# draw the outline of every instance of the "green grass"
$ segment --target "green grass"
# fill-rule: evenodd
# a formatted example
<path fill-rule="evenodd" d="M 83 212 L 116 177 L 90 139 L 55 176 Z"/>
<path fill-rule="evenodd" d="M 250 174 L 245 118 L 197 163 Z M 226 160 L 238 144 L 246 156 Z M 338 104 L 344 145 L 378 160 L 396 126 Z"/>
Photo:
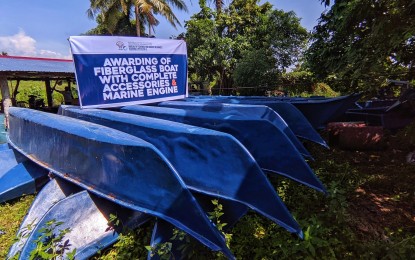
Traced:
<path fill-rule="evenodd" d="M 44 100 L 45 104 L 47 104 L 46 92 L 45 83 L 41 81 L 20 81 L 18 89 L 18 93 L 16 96 L 16 102 L 26 102 L 26 106 L 28 103 L 29 95 L 34 95 Z M 52 93 L 53 106 L 57 106 L 63 103 L 64 100 L 62 94 L 55 92 Z M 16 81 L 9 81 L 9 86 L 10 94 L 11 96 L 16 86 Z M 59 90 L 64 90 L 67 83 L 64 82 L 62 85 L 59 85 L 55 88 Z M 77 98 L 77 94 L 73 87 L 77 86 L 72 86 L 73 95 Z M 53 87 L 56 81 L 51 81 L 51 87 Z M 1 93 L 0 98 L 1 100 Z"/>
<path fill-rule="evenodd" d="M 392 196 L 389 203 L 395 203 L 397 210 L 403 212 L 404 208 L 399 208 L 400 203 L 408 203 L 413 206 L 415 191 L 414 185 L 405 185 L 408 181 L 412 183 L 413 174 L 415 166 L 407 166 L 399 168 L 399 173 L 391 172 L 382 172 L 378 169 L 371 169 L 372 163 L 355 164 L 351 162 L 356 155 L 360 160 L 374 158 L 370 152 L 363 154 L 350 151 L 327 151 L 321 148 L 308 147 L 316 157 L 316 162 L 311 163 L 315 172 L 326 186 L 329 192 L 328 197 L 322 194 L 304 186 L 281 177 L 269 177 L 283 201 L 302 227 L 304 234 L 304 240 L 300 240 L 297 236 L 291 234 L 276 224 L 254 212 L 250 212 L 240 220 L 234 228 L 226 231 L 230 240 L 230 248 L 238 259 L 353 259 L 357 258 L 378 259 L 414 259 L 412 253 L 415 249 L 414 222 L 403 221 L 389 224 L 384 216 L 394 220 L 394 216 L 378 215 L 374 219 L 369 215 L 361 219 L 352 212 L 352 206 L 357 207 L 359 211 L 364 211 L 367 205 L 358 205 L 353 199 L 356 195 L 356 188 L 365 188 L 368 184 L 371 190 L 379 196 L 389 189 L 399 188 L 399 192 Z M 149 245 L 151 233 L 154 222 L 150 222 L 141 228 L 124 233 L 113 247 L 101 251 L 92 259 L 145 259 L 147 252 L 145 247 Z M 0 205 L 0 229 L 7 233 L 0 238 L 0 258 L 4 257 L 12 242 L 17 229 L 34 196 L 28 196 L 8 204 Z M 185 249 L 198 259 L 225 259 L 221 255 L 213 252 L 193 240 Z M 356 226 L 362 219 L 372 223 L 382 222 L 365 234 L 360 233 Z M 389 177 L 396 180 L 395 176 L 399 178 L 399 183 L 383 187 L 386 183 L 390 183 Z M 372 235 L 378 230 L 383 231 L 385 237 Z M 391 154 L 385 154 L 386 158 L 390 158 Z M 385 168 L 380 162 L 380 167 Z M 375 171 L 376 175 L 371 172 Z"/>
<path fill-rule="evenodd" d="M 15 238 L 16 233 L 34 198 L 32 194 L 13 201 L 8 203 L 0 204 L 0 230 L 6 234 L 0 235 L 0 259 L 5 259 L 8 251 L 10 247 L 13 243 Z"/>
<path fill-rule="evenodd" d="M 415 127 L 413 126 L 397 135 L 388 137 L 389 149 L 380 151 L 343 151 L 337 148 L 326 150 L 316 145 L 307 144 L 307 148 L 316 160 L 309 164 L 328 189 L 328 197 L 305 186 L 281 177 L 269 176 L 271 182 L 290 211 L 299 223 L 304 233 L 304 241 L 293 235 L 276 224 L 254 212 L 250 212 L 245 216 L 231 229 L 226 231 L 230 240 L 231 251 L 240 259 L 354 259 L 358 258 L 371 259 L 414 259 L 415 245 L 415 217 L 413 212 L 415 203 L 415 166 L 405 164 L 405 156 L 412 148 L 413 142 L 407 138 L 414 136 Z M 138 229 L 129 231 L 124 233 L 113 247 L 101 251 L 94 259 L 145 259 L 147 252 L 145 247 L 149 245 L 153 221 Z M 0 259 L 5 257 L 9 247 L 12 243 L 17 229 L 34 196 L 27 196 L 9 203 L 0 205 L 0 230 L 7 233 L 0 236 Z M 223 257 L 193 241 L 186 246 L 187 252 L 193 253 L 194 259 L 223 259 Z"/>

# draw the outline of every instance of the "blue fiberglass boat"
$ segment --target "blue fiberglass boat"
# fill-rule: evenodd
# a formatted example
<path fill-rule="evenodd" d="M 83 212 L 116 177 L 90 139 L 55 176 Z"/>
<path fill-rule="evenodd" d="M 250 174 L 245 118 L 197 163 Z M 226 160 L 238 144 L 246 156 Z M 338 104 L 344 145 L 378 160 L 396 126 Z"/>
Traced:
<path fill-rule="evenodd" d="M 409 89 L 400 96 L 398 100 L 378 100 L 368 101 L 364 106 L 357 108 L 348 110 L 345 115 L 344 119 L 348 121 L 362 121 L 371 126 L 380 126 L 386 129 L 390 129 L 394 131 L 403 128 L 413 122 L 415 118 L 415 89 Z"/>
<path fill-rule="evenodd" d="M 54 174 L 83 188 L 98 196 L 128 208 L 159 217 L 188 233 L 211 249 L 216 251 L 221 250 L 229 259 L 234 257 L 227 247 L 221 234 L 210 221 L 168 160 L 152 145 L 138 138 L 113 129 L 83 121 L 65 117 L 22 108 L 10 108 L 10 144 L 18 151 L 37 164 L 47 169 Z"/>
<path fill-rule="evenodd" d="M 76 185 L 72 184 L 68 182 L 60 181 L 58 179 L 54 179 L 46 184 L 36 197 L 31 206 L 28 213 L 25 217 L 21 224 L 16 236 L 19 239 L 13 245 L 10 249 L 7 258 L 11 258 L 21 253 L 22 248 L 26 244 L 28 236 L 39 221 L 47 212 L 51 207 L 61 200 L 72 194 L 76 193 L 82 190 L 81 188 Z"/>
<path fill-rule="evenodd" d="M 11 108 L 11 124 L 9 144 L 0 145 L 0 152 L 6 156 L 0 156 L 0 173 L 11 178 L 0 178 L 0 199 L 3 191 L 14 193 L 22 180 L 13 173 L 26 171 L 29 180 L 37 185 L 38 179 L 32 174 L 40 169 L 40 177 L 45 181 L 53 178 L 38 194 L 18 233 L 19 240 L 11 247 L 8 258 L 20 253 L 19 259 L 27 259 L 45 225 L 56 219 L 63 223 L 61 228 L 69 227 L 72 231 L 64 237 L 71 243 L 65 250 L 76 249 L 76 259 L 86 259 L 116 241 L 120 230 L 108 224 L 110 214 L 115 214 L 130 228 L 139 226 L 153 216 L 158 217 L 153 233 L 151 244 L 169 242 L 174 228 L 182 229 L 213 250 L 221 250 L 229 259 L 233 257 L 222 236 L 206 216 L 208 212 L 213 212 L 212 197 L 217 198 L 223 207 L 221 222 L 233 226 L 248 210 L 252 209 L 301 237 L 301 229 L 284 206 L 260 167 L 271 173 L 279 173 L 324 193 L 325 188 L 311 170 L 300 153 L 309 153 L 296 143 L 296 138 L 278 114 L 265 106 L 221 105 L 221 111 L 179 110 L 167 117 L 177 117 L 175 121 L 170 121 L 136 115 L 100 110 L 82 110 L 72 107 L 62 107 L 61 112 L 77 119 L 20 108 Z M 168 110 L 170 108 L 138 106 L 142 109 Z M 10 181 L 17 181 L 10 189 L 3 185 Z M 276 157 L 278 150 L 285 151 L 286 157 Z M 40 188 L 32 185 L 28 193 L 33 193 Z M 176 257 L 181 256 L 177 248 L 171 248 Z M 200 127 L 175 122 L 192 122 Z M 296 109 L 292 104 L 282 102 L 283 106 L 288 105 Z M 175 241 L 172 245 L 179 246 L 181 242 Z M 295 121 L 290 111 L 289 120 Z M 26 232 L 29 224 L 32 231 Z M 17 191 L 14 196 L 23 195 Z M 11 197 L 4 197 L 5 202 Z"/>
<path fill-rule="evenodd" d="M 265 99 L 266 100 L 256 100 L 244 99 L 236 98 L 213 97 L 209 98 L 205 98 L 197 99 L 191 98 L 184 100 L 187 102 L 197 103 L 212 104 L 212 103 L 227 104 L 252 105 L 267 106 L 281 116 L 290 128 L 295 134 L 297 136 L 303 139 L 311 141 L 319 144 L 325 147 L 328 147 L 326 143 L 317 132 L 306 118 L 294 105 L 289 102 L 274 101 Z"/>
<path fill-rule="evenodd" d="M 76 107 L 61 106 L 60 114 L 91 122 L 116 129 L 138 137 L 154 145 L 167 157 L 184 181 L 187 187 L 193 191 L 239 203 L 256 211 L 292 232 L 301 235 L 301 230 L 286 208 L 254 159 L 240 143 L 232 135 L 207 129 L 159 119 L 130 114 L 94 109 L 80 109 Z M 236 206 L 239 211 L 240 206 Z"/>
<path fill-rule="evenodd" d="M 25 243 L 19 248 L 19 241 L 13 249 L 18 250 L 19 260 L 30 259 L 31 252 L 35 250 L 37 245 L 36 241 L 42 236 L 42 229 L 48 226 L 48 223 L 54 223 L 60 221 L 59 230 L 67 229 L 71 231 L 65 234 L 66 245 L 63 249 L 68 253 L 74 251 L 74 259 L 87 259 L 92 256 L 99 250 L 102 250 L 117 241 L 120 229 L 108 227 L 109 213 L 117 214 L 117 218 L 125 224 L 124 228 L 135 228 L 146 222 L 150 219 L 150 215 L 136 211 L 128 210 L 108 201 L 95 196 L 85 190 L 70 195 L 58 201 L 52 205 L 32 228 L 30 233 L 25 235 Z M 59 231 L 55 229 L 53 234 L 59 237 Z"/>
<path fill-rule="evenodd" d="M 31 254 L 37 245 L 37 241 L 42 234 L 42 229 L 51 227 L 49 223 L 61 223 L 53 231 L 55 236 L 59 236 L 59 230 L 69 229 L 71 231 L 66 233 L 64 237 L 65 245 L 62 249 L 62 256 L 75 250 L 74 259 L 87 259 L 95 254 L 99 250 L 101 250 L 113 244 L 118 238 L 121 228 L 116 226 L 109 226 L 110 214 L 116 215 L 118 220 L 123 222 L 124 228 L 135 228 L 150 220 L 150 215 L 128 209 L 111 202 L 98 197 L 86 191 L 75 185 L 56 177 L 46 185 L 36 197 L 17 234 L 18 239 L 9 250 L 8 259 L 15 257 L 20 260 L 29 259 Z"/>
<path fill-rule="evenodd" d="M 315 100 L 312 99 L 304 101 L 291 101 L 291 103 L 299 109 L 309 121 L 316 129 L 322 129 L 326 127 L 327 123 L 334 121 L 346 113 L 347 110 L 355 106 L 355 103 L 361 98 L 362 94 L 360 93 L 356 93 L 345 96 Z"/>
<path fill-rule="evenodd" d="M 135 105 L 137 106 L 128 106 L 121 108 L 122 112 L 163 119 L 197 126 L 211 129 L 231 134 L 243 144 L 253 156 L 260 166 L 266 172 L 279 174 L 320 191 L 325 192 L 325 188 L 314 174 L 299 152 L 283 132 L 266 120 L 259 120 L 256 118 L 230 115 L 231 116 L 199 111 L 186 110 L 163 107 L 156 107 Z"/>
<path fill-rule="evenodd" d="M 172 101 L 166 101 L 158 104 L 158 106 L 166 107 L 183 109 L 188 110 L 194 110 L 207 112 L 218 113 L 228 115 L 251 116 L 255 118 L 262 119 L 266 120 L 270 122 L 282 131 L 290 140 L 295 146 L 301 154 L 308 158 L 312 158 L 310 154 L 303 145 L 298 139 L 290 128 L 281 116 L 270 108 L 266 106 L 257 105 L 240 105 L 217 103 L 202 103 L 194 102 Z"/>
<path fill-rule="evenodd" d="M 0 203 L 17 198 L 25 194 L 32 194 L 41 189 L 48 180 L 47 171 L 29 160 L 6 143 L 0 145 Z"/>
<path fill-rule="evenodd" d="M 265 105 L 269 106 L 274 109 L 271 104 L 284 103 L 289 103 L 296 107 L 304 115 L 314 128 L 321 129 L 325 127 L 327 123 L 337 119 L 345 113 L 350 108 L 354 107 L 355 102 L 359 100 L 363 93 L 354 93 L 349 95 L 331 98 L 317 97 L 318 98 L 284 97 L 266 97 L 234 96 L 204 97 L 188 98 L 189 101 L 198 102 L 215 101 L 225 103 Z M 286 119 L 282 114 L 281 116 Z M 276 112 L 280 112 L 276 110 Z"/>

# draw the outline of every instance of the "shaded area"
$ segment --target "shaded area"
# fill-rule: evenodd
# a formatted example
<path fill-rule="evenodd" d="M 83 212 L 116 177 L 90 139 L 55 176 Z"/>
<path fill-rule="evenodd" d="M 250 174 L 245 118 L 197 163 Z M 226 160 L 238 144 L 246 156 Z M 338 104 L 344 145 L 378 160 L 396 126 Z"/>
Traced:
<path fill-rule="evenodd" d="M 354 192 L 346 195 L 349 203 L 350 225 L 355 232 L 358 238 L 367 241 L 383 240 L 388 241 L 391 232 L 396 232 L 411 233 L 415 232 L 415 165 L 412 165 L 407 162 L 407 155 L 414 149 L 408 136 L 408 132 L 403 130 L 394 135 L 386 133 L 386 149 L 374 151 L 356 151 L 352 150 L 344 151 L 334 148 L 328 157 L 333 158 L 339 163 L 349 163 L 355 169 L 359 179 L 359 185 L 356 186 Z"/>

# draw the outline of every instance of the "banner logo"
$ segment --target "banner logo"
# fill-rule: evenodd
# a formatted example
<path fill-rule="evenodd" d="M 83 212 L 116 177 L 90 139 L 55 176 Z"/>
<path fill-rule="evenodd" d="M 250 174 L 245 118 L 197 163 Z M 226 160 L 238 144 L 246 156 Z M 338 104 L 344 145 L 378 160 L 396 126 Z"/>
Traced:
<path fill-rule="evenodd" d="M 117 45 L 119 50 L 127 50 L 127 48 L 123 42 L 119 41 L 115 44 Z"/>

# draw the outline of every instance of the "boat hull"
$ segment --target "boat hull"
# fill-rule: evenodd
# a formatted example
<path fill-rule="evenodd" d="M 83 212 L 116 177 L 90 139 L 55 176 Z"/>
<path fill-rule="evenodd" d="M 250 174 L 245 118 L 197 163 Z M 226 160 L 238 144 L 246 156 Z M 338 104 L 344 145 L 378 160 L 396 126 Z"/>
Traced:
<path fill-rule="evenodd" d="M 80 109 L 76 107 L 61 107 L 61 114 L 94 123 L 114 128 L 140 138 L 154 145 L 167 157 L 184 181 L 187 187 L 193 191 L 243 204 L 256 211 L 292 232 L 301 234 L 301 230 L 254 159 L 242 145 L 239 141 L 229 134 L 184 124 L 153 118 L 130 114 L 94 109 Z"/>
<path fill-rule="evenodd" d="M 279 174 L 320 191 L 325 192 L 325 188 L 314 174 L 299 152 L 285 134 L 269 122 L 265 120 L 260 120 L 250 117 L 234 116 L 222 115 L 214 113 L 177 109 L 162 107 L 138 106 L 128 106 L 121 108 L 121 112 L 136 114 L 144 116 L 153 117 L 206 128 L 231 134 L 245 146 L 255 159 L 261 168 L 267 172 Z"/>
<path fill-rule="evenodd" d="M 214 98 L 192 99 L 186 99 L 187 102 L 202 103 L 211 103 L 249 105 L 260 105 L 269 107 L 282 117 L 287 124 L 294 133 L 299 137 L 310 141 L 315 142 L 325 147 L 328 147 L 326 143 L 317 132 L 313 127 L 308 120 L 294 105 L 289 102 L 285 102 L 277 100 L 260 99 L 244 99 L 231 97 L 223 98 Z"/>
<path fill-rule="evenodd" d="M 295 135 L 281 116 L 267 106 L 253 105 L 235 105 L 231 104 L 211 103 L 184 102 L 182 101 L 166 101 L 158 104 L 158 106 L 190 110 L 194 110 L 215 113 L 220 113 L 226 115 L 251 116 L 255 118 L 267 120 L 282 131 L 290 140 L 301 154 L 308 158 L 312 158 L 309 152 L 305 148 Z"/>
<path fill-rule="evenodd" d="M 154 146 L 138 138 L 113 129 L 79 120 L 22 108 L 10 108 L 10 144 L 25 156 L 58 176 L 79 186 L 99 196 L 131 209 L 150 214 L 162 218 L 188 233 L 213 250 L 222 250 L 228 257 L 233 257 L 226 245 L 221 233 L 214 227 L 184 184 L 182 180 L 170 163 Z"/>

